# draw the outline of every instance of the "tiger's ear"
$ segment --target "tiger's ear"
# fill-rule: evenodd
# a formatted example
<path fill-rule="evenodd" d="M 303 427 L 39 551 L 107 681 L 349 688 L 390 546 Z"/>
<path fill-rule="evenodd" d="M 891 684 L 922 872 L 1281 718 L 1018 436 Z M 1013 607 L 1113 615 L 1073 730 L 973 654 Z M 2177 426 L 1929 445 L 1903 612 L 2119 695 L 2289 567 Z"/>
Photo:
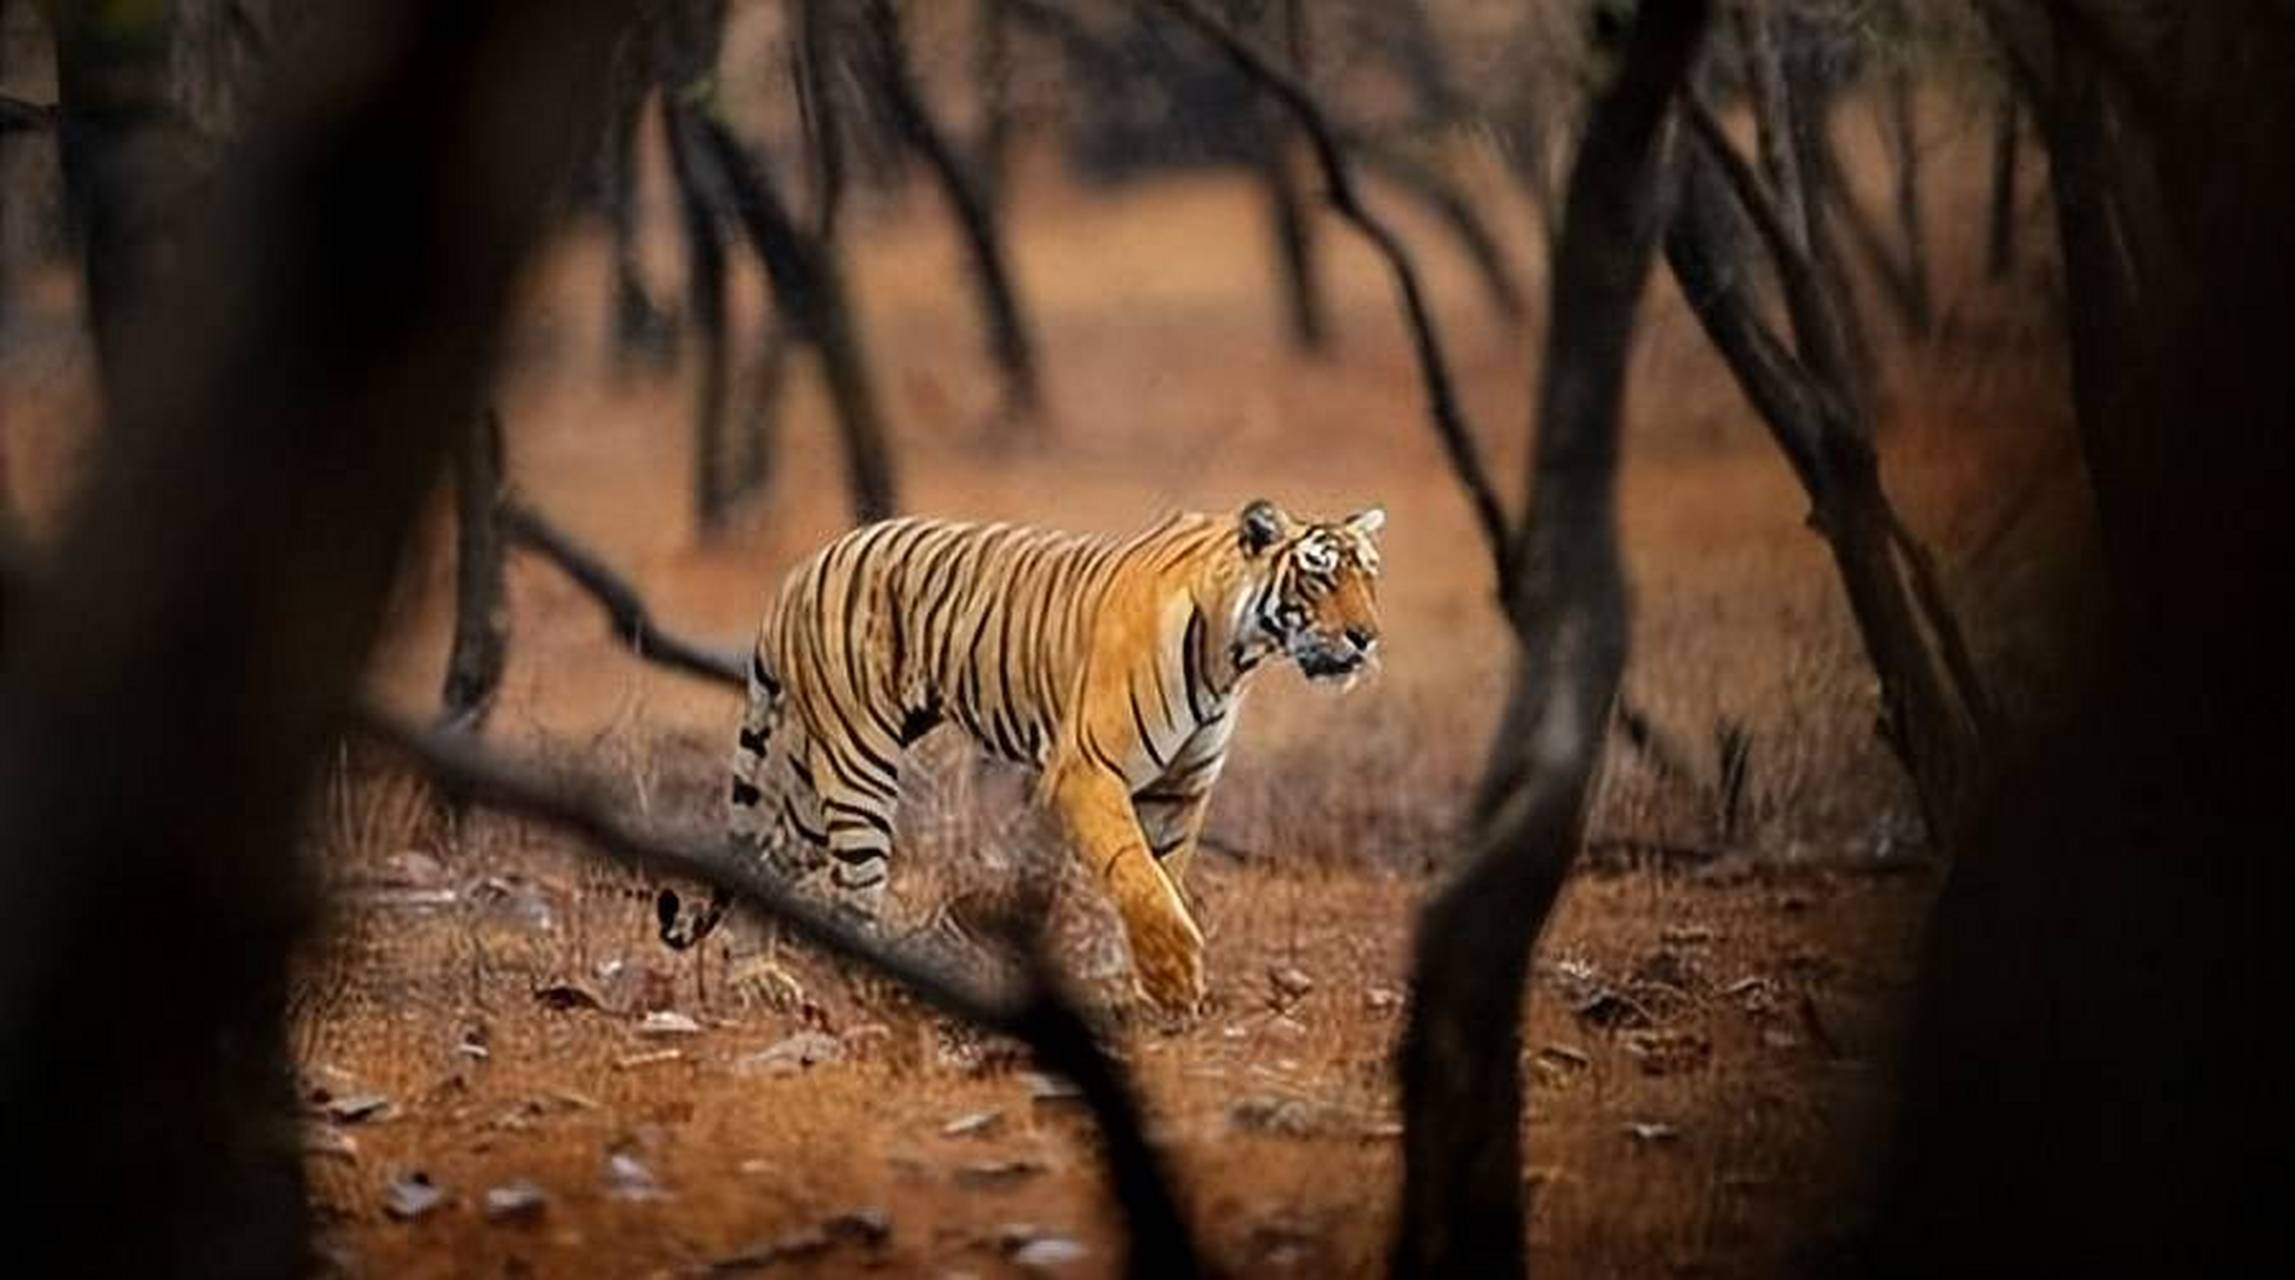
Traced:
<path fill-rule="evenodd" d="M 1375 505 L 1348 516 L 1344 522 L 1344 526 L 1351 531 L 1366 536 L 1375 535 L 1384 526 L 1385 518 L 1384 507 Z"/>
<path fill-rule="evenodd" d="M 1290 518 L 1269 500 L 1255 499 L 1243 506 L 1238 518 L 1238 537 L 1240 545 L 1248 555 L 1257 556 L 1283 540 L 1291 524 Z"/>

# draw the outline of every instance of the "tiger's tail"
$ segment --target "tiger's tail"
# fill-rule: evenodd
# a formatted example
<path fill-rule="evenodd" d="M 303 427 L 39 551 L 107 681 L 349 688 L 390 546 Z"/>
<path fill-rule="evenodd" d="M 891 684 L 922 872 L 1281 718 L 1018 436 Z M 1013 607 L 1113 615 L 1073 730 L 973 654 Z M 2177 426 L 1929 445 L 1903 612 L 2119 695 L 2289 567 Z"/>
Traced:
<path fill-rule="evenodd" d="M 769 858 L 778 797 L 769 793 L 767 782 L 775 737 L 780 733 L 785 711 L 784 687 L 767 663 L 761 647 L 753 652 L 748 684 L 748 705 L 734 751 L 727 804 L 728 830 L 736 849 L 753 856 Z M 664 886 L 655 900 L 660 940 L 675 951 L 695 946 L 716 929 L 733 904 L 733 896 L 723 885 L 716 885 L 703 908 L 686 919 L 676 890 Z"/>

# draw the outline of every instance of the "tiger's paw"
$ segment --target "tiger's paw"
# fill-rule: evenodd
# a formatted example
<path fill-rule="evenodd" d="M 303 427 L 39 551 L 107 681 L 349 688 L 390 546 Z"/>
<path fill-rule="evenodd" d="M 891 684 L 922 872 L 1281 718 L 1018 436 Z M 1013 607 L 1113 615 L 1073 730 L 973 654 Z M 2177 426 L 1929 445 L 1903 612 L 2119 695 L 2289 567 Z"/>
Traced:
<path fill-rule="evenodd" d="M 1143 995 L 1166 1014 L 1190 1016 L 1199 1008 L 1205 996 L 1204 945 L 1200 930 L 1182 914 L 1160 914 L 1145 921 L 1131 931 L 1131 947 L 1135 977 Z"/>

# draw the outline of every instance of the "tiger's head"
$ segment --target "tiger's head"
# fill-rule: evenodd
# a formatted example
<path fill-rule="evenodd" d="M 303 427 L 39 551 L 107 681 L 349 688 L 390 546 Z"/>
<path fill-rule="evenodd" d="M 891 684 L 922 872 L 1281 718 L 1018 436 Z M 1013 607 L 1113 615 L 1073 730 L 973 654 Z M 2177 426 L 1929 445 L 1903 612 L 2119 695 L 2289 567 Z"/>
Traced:
<path fill-rule="evenodd" d="M 1290 657 L 1310 680 L 1350 683 L 1372 662 L 1380 633 L 1376 596 L 1379 555 L 1375 537 L 1384 522 L 1384 509 L 1374 506 L 1334 522 L 1297 521 L 1271 502 L 1260 498 L 1245 505 L 1237 516 L 1237 540 L 1256 577 L 1255 588 L 1246 595 L 1235 643 L 1239 666 L 1276 651 Z"/>

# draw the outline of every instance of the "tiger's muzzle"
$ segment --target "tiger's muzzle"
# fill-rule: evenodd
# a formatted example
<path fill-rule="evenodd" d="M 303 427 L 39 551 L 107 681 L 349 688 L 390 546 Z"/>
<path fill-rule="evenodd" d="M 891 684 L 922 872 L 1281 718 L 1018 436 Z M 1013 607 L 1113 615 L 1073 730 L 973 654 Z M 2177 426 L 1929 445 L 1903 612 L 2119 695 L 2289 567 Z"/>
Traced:
<path fill-rule="evenodd" d="M 1334 681 L 1348 679 L 1357 675 L 1368 665 L 1377 643 L 1376 634 L 1358 626 L 1350 626 L 1335 634 L 1312 631 L 1301 634 L 1292 644 L 1292 656 L 1303 674 L 1311 680 Z"/>

